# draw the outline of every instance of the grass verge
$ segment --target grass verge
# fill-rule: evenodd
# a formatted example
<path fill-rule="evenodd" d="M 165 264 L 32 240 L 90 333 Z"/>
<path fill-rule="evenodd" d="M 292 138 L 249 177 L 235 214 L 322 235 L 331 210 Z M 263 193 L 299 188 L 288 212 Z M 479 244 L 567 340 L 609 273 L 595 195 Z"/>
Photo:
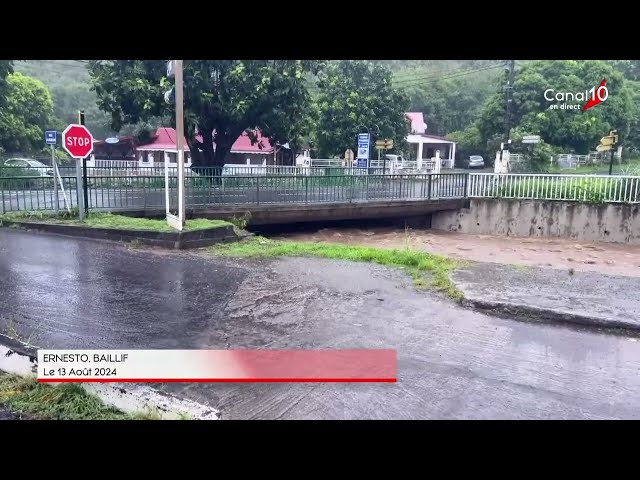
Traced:
<path fill-rule="evenodd" d="M 11 411 L 28 415 L 34 418 L 68 420 L 95 420 L 132 419 L 133 417 L 114 408 L 104 405 L 99 398 L 88 393 L 79 384 L 66 384 L 55 387 L 37 383 L 35 377 L 25 378 L 8 374 L 0 374 L 0 403 L 7 405 Z"/>
<path fill-rule="evenodd" d="M 157 420 L 162 418 L 156 411 L 150 409 L 131 415 L 104 404 L 98 397 L 87 392 L 78 384 L 69 383 L 55 387 L 37 382 L 35 377 L 24 377 L 0 372 L 0 404 L 6 405 L 12 412 L 27 415 L 31 418 L 47 420 Z"/>
<path fill-rule="evenodd" d="M 96 228 L 109 228 L 129 230 L 140 230 L 170 232 L 176 231 L 163 219 L 157 219 L 130 217 L 111 213 L 89 213 L 84 222 L 80 222 L 76 216 L 70 216 L 67 214 L 63 214 L 56 216 L 47 214 L 40 212 L 12 212 L 4 215 L 0 215 L 0 222 L 2 219 L 18 221 L 22 220 L 49 223 L 75 225 L 81 225 Z M 197 219 L 186 220 L 185 231 L 231 226 L 231 223 L 221 220 Z"/>
<path fill-rule="evenodd" d="M 341 244 L 292 242 L 267 239 L 263 237 L 253 237 L 243 241 L 230 244 L 222 244 L 211 247 L 210 251 L 217 255 L 240 257 L 259 257 L 300 256 L 347 260 L 359 262 L 371 262 L 386 266 L 390 266 L 405 269 L 411 276 L 416 286 L 421 287 L 430 287 L 445 294 L 451 298 L 458 301 L 462 299 L 462 294 L 448 276 L 460 263 L 442 256 L 408 249 L 386 249 L 364 246 L 345 245 Z M 430 274 L 430 282 L 425 278 L 425 274 Z"/>

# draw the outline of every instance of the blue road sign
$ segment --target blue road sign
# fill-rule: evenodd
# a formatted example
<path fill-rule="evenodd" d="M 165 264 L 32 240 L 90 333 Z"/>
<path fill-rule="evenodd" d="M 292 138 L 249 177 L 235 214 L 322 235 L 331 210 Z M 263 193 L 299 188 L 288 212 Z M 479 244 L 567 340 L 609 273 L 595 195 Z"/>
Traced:
<path fill-rule="evenodd" d="M 55 131 L 46 131 L 45 134 L 45 141 L 47 145 L 55 145 L 57 142 L 57 132 Z"/>
<path fill-rule="evenodd" d="M 367 168 L 368 159 L 364 158 L 361 158 L 357 159 L 357 168 Z"/>
<path fill-rule="evenodd" d="M 366 168 L 369 159 L 370 137 L 368 133 L 359 133 L 358 136 L 358 145 L 357 154 L 358 164 L 358 168 Z M 364 167 L 360 167 L 361 163 L 361 160 L 364 160 Z"/>

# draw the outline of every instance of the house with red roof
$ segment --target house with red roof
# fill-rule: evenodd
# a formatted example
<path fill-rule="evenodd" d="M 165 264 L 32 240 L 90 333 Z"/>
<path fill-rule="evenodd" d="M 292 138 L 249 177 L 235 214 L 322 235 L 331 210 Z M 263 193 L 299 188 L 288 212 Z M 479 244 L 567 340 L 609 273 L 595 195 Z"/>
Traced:
<path fill-rule="evenodd" d="M 440 136 L 431 135 L 427 134 L 427 126 L 422 112 L 406 112 L 405 116 L 411 125 L 411 130 L 406 140 L 409 145 L 408 160 L 428 161 L 439 156 L 442 168 L 454 168 L 455 159 L 456 143 Z"/>
<path fill-rule="evenodd" d="M 291 160 L 288 145 L 280 145 L 272 146 L 268 138 L 263 137 L 259 131 L 255 133 L 257 142 L 253 144 L 246 131 L 235 141 L 224 163 L 229 164 L 262 165 L 280 165 Z M 162 127 L 157 129 L 154 138 L 150 143 L 138 146 L 136 150 L 140 166 L 153 166 L 164 165 L 165 161 L 174 166 L 177 158 L 176 135 L 174 128 Z M 191 154 L 185 138 L 184 142 L 185 150 L 185 165 L 191 166 Z M 203 141 L 199 135 L 196 140 Z M 215 148 L 215 141 L 213 147 Z"/>
<path fill-rule="evenodd" d="M 163 166 L 167 161 L 171 167 L 177 165 L 176 131 L 172 128 L 166 127 L 160 127 L 156 131 L 150 142 L 140 145 L 135 145 L 132 152 L 130 137 L 121 137 L 95 142 L 101 146 L 96 153 L 91 157 L 91 161 L 97 166 L 106 160 L 112 163 L 120 159 L 111 155 L 112 150 L 119 152 L 126 150 L 116 148 L 117 144 L 128 144 L 126 160 L 133 165 L 135 163 L 140 167 L 153 167 Z M 257 132 L 257 142 L 253 143 L 245 131 L 234 143 L 224 163 L 250 165 L 289 165 L 292 161 L 292 156 L 288 144 L 272 146 L 269 139 Z M 183 144 L 184 146 L 185 166 L 191 166 L 191 153 L 185 139 Z M 197 140 L 202 141 L 202 137 L 198 136 Z"/>

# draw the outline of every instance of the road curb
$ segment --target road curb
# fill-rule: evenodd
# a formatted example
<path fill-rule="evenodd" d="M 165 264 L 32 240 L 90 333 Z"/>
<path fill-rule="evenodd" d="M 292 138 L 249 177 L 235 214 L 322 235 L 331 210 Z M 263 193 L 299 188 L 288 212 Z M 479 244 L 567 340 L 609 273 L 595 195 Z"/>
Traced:
<path fill-rule="evenodd" d="M 232 225 L 206 229 L 178 232 L 162 232 L 146 230 L 130 230 L 110 228 L 101 228 L 78 226 L 74 225 L 54 224 L 8 220 L 0 220 L 0 227 L 18 228 L 23 230 L 57 234 L 67 236 L 124 242 L 136 241 L 145 245 L 174 249 L 184 249 L 205 247 L 220 243 L 239 241 L 240 237 Z"/>
<path fill-rule="evenodd" d="M 217 409 L 188 400 L 182 399 L 146 386 L 130 383 L 77 383 L 87 392 L 97 396 L 105 403 L 127 413 L 133 414 L 148 411 L 156 413 L 163 419 L 173 419 L 186 418 L 196 420 L 221 420 L 221 414 Z M 35 375 L 37 371 L 37 348 L 0 333 L 0 370 L 9 373 L 25 377 Z M 61 384 L 50 383 L 54 387 Z"/>
<path fill-rule="evenodd" d="M 550 309 L 506 302 L 489 301 L 471 297 L 464 296 L 461 303 L 465 307 L 499 316 L 521 321 L 585 327 L 600 330 L 610 331 L 612 333 L 619 333 L 623 332 L 635 335 L 640 335 L 640 326 L 636 323 L 588 316 L 566 312 L 555 309 Z"/>

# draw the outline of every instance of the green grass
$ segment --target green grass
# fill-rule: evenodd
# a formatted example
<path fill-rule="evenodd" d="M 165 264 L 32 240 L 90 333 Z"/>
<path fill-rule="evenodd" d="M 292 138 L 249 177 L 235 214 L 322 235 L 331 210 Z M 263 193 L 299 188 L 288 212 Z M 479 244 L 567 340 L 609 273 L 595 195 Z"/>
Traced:
<path fill-rule="evenodd" d="M 70 383 L 53 386 L 37 382 L 35 377 L 24 377 L 0 372 L 0 404 L 6 405 L 12 412 L 22 414 L 35 419 L 72 420 L 161 420 L 162 416 L 157 409 L 149 407 L 139 412 L 128 414 L 117 409 L 106 405 L 96 396 L 87 392 L 78 384 Z M 187 413 L 179 413 L 176 418 L 180 420 L 189 420 L 193 418 Z"/>
<path fill-rule="evenodd" d="M 55 387 L 45 384 L 37 383 L 35 378 L 25 378 L 14 375 L 0 374 L 0 403 L 7 405 L 13 412 L 25 414 L 35 418 L 66 420 L 114 420 L 133 419 L 134 417 L 108 406 L 104 405 L 99 398 L 88 393 L 79 384 L 65 384 Z"/>
<path fill-rule="evenodd" d="M 553 165 L 549 170 L 549 173 L 562 173 L 585 174 L 608 174 L 609 168 L 609 162 L 606 161 L 598 165 L 589 165 L 581 166 L 574 170 L 562 169 L 557 165 Z M 640 171 L 640 159 L 631 159 L 633 160 L 624 161 L 624 163 L 615 162 L 613 166 L 612 173 L 619 174 L 638 175 Z"/>
<path fill-rule="evenodd" d="M 214 246 L 209 250 L 217 255 L 240 257 L 266 257 L 291 256 L 316 257 L 364 262 L 371 262 L 386 266 L 390 266 L 404 269 L 412 278 L 417 287 L 430 287 L 447 295 L 454 300 L 460 300 L 463 296 L 450 279 L 449 274 L 460 264 L 454 260 L 440 256 L 408 249 L 385 249 L 372 247 L 337 244 L 293 242 L 272 240 L 261 237 L 254 237 L 240 242 Z M 427 281 L 425 274 L 431 277 Z"/>
<path fill-rule="evenodd" d="M 0 222 L 2 219 L 11 220 L 28 220 L 49 223 L 76 225 L 84 225 L 96 228 L 111 228 L 131 230 L 166 231 L 167 232 L 176 231 L 163 219 L 155 219 L 131 217 L 109 213 L 89 213 L 84 222 L 80 222 L 77 216 L 69 216 L 67 213 L 56 216 L 51 215 L 40 212 L 12 212 L 0 216 Z M 221 220 L 197 219 L 186 220 L 185 231 L 231 226 L 231 223 Z"/>

